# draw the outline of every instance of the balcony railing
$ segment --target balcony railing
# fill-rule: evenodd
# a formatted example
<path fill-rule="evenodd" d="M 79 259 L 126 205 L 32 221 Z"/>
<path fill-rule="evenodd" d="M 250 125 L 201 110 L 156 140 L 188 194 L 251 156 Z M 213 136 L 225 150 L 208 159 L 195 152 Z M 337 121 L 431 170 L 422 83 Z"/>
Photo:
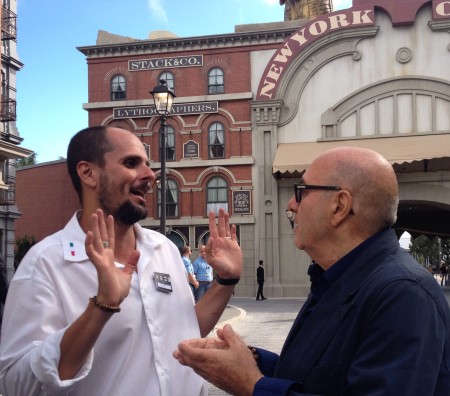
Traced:
<path fill-rule="evenodd" d="M 3 189 L 5 188 L 0 189 L 0 205 L 14 205 L 16 200 L 16 188 L 15 183 L 10 183 L 12 184 L 7 184 L 8 188 L 9 189 Z"/>
<path fill-rule="evenodd" d="M 17 117 L 16 114 L 16 100 L 10 99 L 6 99 L 2 97 L 0 111 L 0 121 L 4 122 L 9 121 L 15 121 Z"/>
<path fill-rule="evenodd" d="M 3 6 L 1 10 L 2 15 L 1 26 L 1 40 L 17 40 L 17 15 L 13 12 L 7 8 Z"/>

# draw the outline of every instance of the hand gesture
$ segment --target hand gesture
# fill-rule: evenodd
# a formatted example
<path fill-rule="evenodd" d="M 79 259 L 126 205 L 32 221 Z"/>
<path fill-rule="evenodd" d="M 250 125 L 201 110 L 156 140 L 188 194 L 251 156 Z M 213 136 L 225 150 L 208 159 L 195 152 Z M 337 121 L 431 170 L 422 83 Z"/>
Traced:
<path fill-rule="evenodd" d="M 98 280 L 98 286 L 97 301 L 100 303 L 115 306 L 119 306 L 129 293 L 132 275 L 136 268 L 139 257 L 139 252 L 135 250 L 131 251 L 123 269 L 117 268 L 114 261 L 115 234 L 114 229 L 114 219 L 110 214 L 105 220 L 103 210 L 97 209 L 97 211 L 91 215 L 91 229 L 87 233 L 85 243 L 86 252 L 89 258 L 97 270 Z"/>
<path fill-rule="evenodd" d="M 230 227 L 229 216 L 222 208 L 219 209 L 217 226 L 214 212 L 209 212 L 209 225 L 210 235 L 206 247 L 206 262 L 211 265 L 222 279 L 240 278 L 243 258 L 241 249 L 237 241 L 236 230 L 235 224 Z"/>
<path fill-rule="evenodd" d="M 233 395 L 252 395 L 254 387 L 257 381 L 263 376 L 258 368 L 253 355 L 239 336 L 235 333 L 230 325 L 225 325 L 223 329 L 218 331 L 219 338 L 215 339 L 206 338 L 186 340 L 181 342 L 178 346 L 178 350 L 172 354 L 181 364 L 191 367 L 198 374 L 216 386 Z"/>

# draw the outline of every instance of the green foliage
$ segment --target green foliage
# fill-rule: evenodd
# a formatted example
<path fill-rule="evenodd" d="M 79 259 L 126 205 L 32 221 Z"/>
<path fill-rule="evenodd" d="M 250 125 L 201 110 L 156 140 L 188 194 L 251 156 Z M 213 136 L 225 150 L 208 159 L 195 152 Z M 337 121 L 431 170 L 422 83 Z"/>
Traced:
<path fill-rule="evenodd" d="M 29 236 L 25 235 L 24 237 L 16 239 L 16 246 L 14 260 L 14 265 L 16 271 L 18 267 L 23 258 L 30 248 L 37 243 L 37 242 L 34 236 Z"/>
<path fill-rule="evenodd" d="M 30 165 L 34 165 L 38 163 L 37 160 L 37 153 L 35 152 L 26 157 L 27 158 L 17 159 L 16 162 L 16 166 L 17 168 L 26 166 Z"/>
<path fill-rule="evenodd" d="M 439 259 L 441 253 L 441 259 L 448 265 L 450 262 L 450 239 L 444 239 L 437 237 L 431 238 L 431 239 L 424 235 L 421 235 L 411 240 L 410 247 L 410 252 L 418 262 L 425 266 L 431 266 L 436 269 L 440 267 Z"/>

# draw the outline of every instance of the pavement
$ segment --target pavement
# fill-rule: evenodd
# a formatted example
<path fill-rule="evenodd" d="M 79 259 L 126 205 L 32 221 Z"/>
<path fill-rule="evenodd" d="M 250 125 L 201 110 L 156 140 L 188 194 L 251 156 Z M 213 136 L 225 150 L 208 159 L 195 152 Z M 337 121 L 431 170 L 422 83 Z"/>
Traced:
<path fill-rule="evenodd" d="M 243 297 L 232 297 L 229 304 L 222 315 L 216 328 L 222 328 L 226 323 L 231 324 L 233 328 L 243 339 L 247 344 L 263 348 L 272 351 L 276 353 L 280 353 L 285 339 L 294 321 L 306 298 L 272 298 L 262 301 L 256 301 L 255 298 Z M 210 384 L 209 387 L 209 395 L 215 396 L 230 395 Z M 450 306 L 450 286 L 446 286 L 441 288 Z M 215 336 L 213 331 L 210 336 Z"/>

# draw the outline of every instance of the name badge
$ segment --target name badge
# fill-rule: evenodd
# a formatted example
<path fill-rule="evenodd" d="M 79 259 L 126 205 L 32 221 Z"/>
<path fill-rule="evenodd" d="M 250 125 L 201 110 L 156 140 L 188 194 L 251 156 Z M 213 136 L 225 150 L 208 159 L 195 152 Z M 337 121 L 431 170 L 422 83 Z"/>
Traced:
<path fill-rule="evenodd" d="M 170 275 L 168 274 L 161 273 L 157 272 L 154 272 L 153 279 L 154 277 L 155 285 L 157 290 L 163 292 L 171 292 L 173 291 L 171 283 Z"/>

